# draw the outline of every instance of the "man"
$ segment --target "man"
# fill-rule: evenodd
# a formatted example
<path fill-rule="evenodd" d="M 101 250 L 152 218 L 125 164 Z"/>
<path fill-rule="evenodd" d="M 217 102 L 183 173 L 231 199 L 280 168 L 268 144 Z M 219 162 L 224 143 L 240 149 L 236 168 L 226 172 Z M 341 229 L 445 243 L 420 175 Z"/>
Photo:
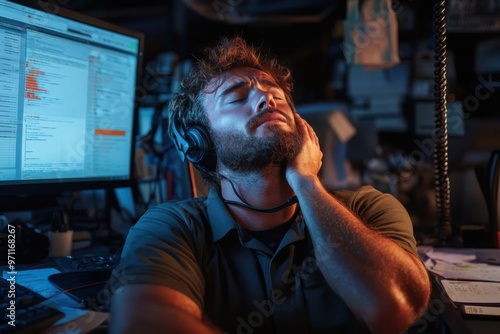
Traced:
<path fill-rule="evenodd" d="M 155 332 L 174 333 L 399 333 L 405 330 L 423 313 L 429 300 L 430 286 L 426 271 L 417 255 L 410 218 L 402 206 L 391 196 L 366 186 L 356 191 L 339 191 L 332 194 L 325 190 L 318 177 L 322 155 L 315 132 L 295 111 L 291 96 L 292 84 L 289 70 L 261 56 L 240 37 L 224 40 L 208 52 L 207 60 L 199 60 L 170 105 L 170 122 L 174 139 L 182 155 L 195 164 L 211 187 L 208 198 L 197 198 L 161 204 L 150 209 L 131 230 L 127 238 L 120 264 L 115 271 L 116 283 L 111 309 L 111 333 Z"/>

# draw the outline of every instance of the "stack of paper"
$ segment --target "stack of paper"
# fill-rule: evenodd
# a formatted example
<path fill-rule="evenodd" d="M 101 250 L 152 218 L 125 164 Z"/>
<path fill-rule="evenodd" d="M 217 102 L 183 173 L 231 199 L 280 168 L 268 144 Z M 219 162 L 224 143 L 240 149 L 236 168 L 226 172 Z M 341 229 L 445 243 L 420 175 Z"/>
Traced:
<path fill-rule="evenodd" d="M 441 248 L 425 247 L 419 247 L 419 253 L 427 269 L 445 279 L 486 281 L 495 282 L 500 282 L 500 266 L 478 262 L 476 256 L 476 250 L 472 249 Z"/>
<path fill-rule="evenodd" d="M 479 315 L 500 316 L 500 266 L 477 262 L 476 250 L 472 249 L 439 248 L 427 247 L 419 247 L 419 253 L 427 269 L 442 278 L 440 282 L 444 290 L 451 301 L 457 304 L 465 314 Z"/>

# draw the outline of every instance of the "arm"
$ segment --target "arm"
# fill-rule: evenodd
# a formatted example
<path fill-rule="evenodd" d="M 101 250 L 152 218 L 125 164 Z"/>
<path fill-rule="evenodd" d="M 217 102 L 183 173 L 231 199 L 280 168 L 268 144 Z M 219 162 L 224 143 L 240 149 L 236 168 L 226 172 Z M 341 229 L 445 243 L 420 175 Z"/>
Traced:
<path fill-rule="evenodd" d="M 196 303 L 183 294 L 173 289 L 159 285 L 141 284 L 133 284 L 120 287 L 114 294 L 111 307 L 110 330 L 110 334 L 127 333 L 137 333 L 141 332 L 152 333 L 167 333 L 171 334 L 190 333 L 210 334 L 221 333 L 202 321 L 202 312 Z"/>
<path fill-rule="evenodd" d="M 165 203 L 150 208 L 129 231 L 121 255 L 120 263 L 113 271 L 106 287 L 112 292 L 110 332 L 115 334 L 120 333 L 215 333 L 202 318 L 204 287 L 204 279 L 196 254 L 197 250 L 193 245 L 198 241 L 192 238 L 193 231 L 187 226 L 194 225 L 199 214 L 189 200 L 176 203 Z"/>
<path fill-rule="evenodd" d="M 304 146 L 296 159 L 287 166 L 286 175 L 288 181 L 298 197 L 302 212 L 313 241 L 318 265 L 330 285 L 345 301 L 354 313 L 363 319 L 374 333 L 400 333 L 411 325 L 425 309 L 429 300 L 430 288 L 428 276 L 424 267 L 419 259 L 388 238 L 373 230 L 367 226 L 338 200 L 325 190 L 317 175 L 320 168 L 322 155 L 317 138 L 313 130 L 300 116 L 296 115 L 297 130 L 305 137 Z"/>

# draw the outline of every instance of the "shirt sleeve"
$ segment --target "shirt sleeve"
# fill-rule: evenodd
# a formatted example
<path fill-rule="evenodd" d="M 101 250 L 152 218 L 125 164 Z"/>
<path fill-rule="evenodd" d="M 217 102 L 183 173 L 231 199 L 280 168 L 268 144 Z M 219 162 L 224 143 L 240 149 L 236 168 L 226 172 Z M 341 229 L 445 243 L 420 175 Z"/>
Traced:
<path fill-rule="evenodd" d="M 394 241 L 404 249 L 418 257 L 416 241 L 413 234 L 413 225 L 410 216 L 402 204 L 391 194 L 383 193 L 370 186 L 364 186 L 355 191 L 342 190 L 334 192 L 334 195 L 341 200 L 363 221 L 371 228 Z"/>
<path fill-rule="evenodd" d="M 204 282 L 201 267 L 197 259 L 199 246 L 195 240 L 193 230 L 195 224 L 200 224 L 200 220 L 193 217 L 200 217 L 200 212 L 192 206 L 186 205 L 173 205 L 169 202 L 150 208 L 130 230 L 125 242 L 120 261 L 109 280 L 108 284 L 114 292 L 118 287 L 128 284 L 156 284 L 166 286 L 176 290 L 186 295 L 199 305 L 203 310 Z"/>

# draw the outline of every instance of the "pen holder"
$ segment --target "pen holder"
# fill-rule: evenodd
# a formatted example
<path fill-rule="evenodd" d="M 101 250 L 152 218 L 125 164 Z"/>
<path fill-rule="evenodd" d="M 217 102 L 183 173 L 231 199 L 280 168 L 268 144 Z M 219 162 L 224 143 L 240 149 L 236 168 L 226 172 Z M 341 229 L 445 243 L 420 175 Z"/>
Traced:
<path fill-rule="evenodd" d="M 48 236 L 50 244 L 50 257 L 63 257 L 71 255 L 73 243 L 73 230 L 69 230 L 64 232 L 59 232 L 49 231 Z"/>

